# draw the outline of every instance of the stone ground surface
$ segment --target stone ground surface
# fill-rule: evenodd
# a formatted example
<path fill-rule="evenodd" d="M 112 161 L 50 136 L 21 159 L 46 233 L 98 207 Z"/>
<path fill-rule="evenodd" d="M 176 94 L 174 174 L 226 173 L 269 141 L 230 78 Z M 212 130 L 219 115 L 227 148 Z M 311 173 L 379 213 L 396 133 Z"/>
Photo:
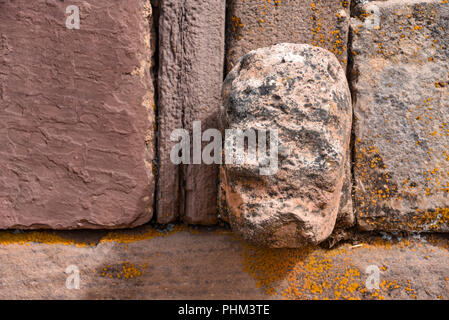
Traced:
<path fill-rule="evenodd" d="M 263 249 L 249 246 L 225 229 L 202 228 L 198 229 L 176 226 L 171 231 L 163 233 L 147 226 L 132 230 L 108 233 L 104 231 L 48 232 L 0 232 L 0 299 L 286 299 L 351 299 L 449 299 L 449 236 L 422 236 L 395 238 L 368 235 L 330 249 Z M 69 265 L 76 265 L 80 270 L 80 290 L 68 290 L 65 285 L 68 275 L 64 272 Z M 379 269 L 379 290 L 368 291 L 365 286 L 368 276 L 365 268 L 375 264 Z"/>

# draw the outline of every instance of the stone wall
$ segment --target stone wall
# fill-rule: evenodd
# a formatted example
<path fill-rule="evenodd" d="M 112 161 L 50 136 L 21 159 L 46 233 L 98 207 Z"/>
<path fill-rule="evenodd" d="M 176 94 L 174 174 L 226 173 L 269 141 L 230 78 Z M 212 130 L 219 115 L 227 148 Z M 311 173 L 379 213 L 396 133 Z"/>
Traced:
<path fill-rule="evenodd" d="M 448 84 L 449 4 L 444 0 L 329 1 L 261 0 L 131 0 L 124 4 L 101 1 L 85 1 L 80 4 L 80 29 L 67 28 L 68 4 L 58 1 L 0 0 L 0 137 L 2 147 L 0 153 L 0 228 L 43 228 L 62 229 L 134 227 L 152 221 L 163 224 L 181 221 L 190 224 L 213 225 L 220 221 L 219 207 L 225 215 L 226 200 L 217 202 L 219 166 L 201 163 L 175 164 L 170 160 L 170 152 L 178 141 L 172 141 L 171 134 L 177 128 L 193 135 L 195 121 L 201 121 L 201 132 L 218 127 L 223 80 L 249 51 L 282 43 L 299 43 L 322 47 L 333 53 L 347 74 L 353 108 L 352 141 L 345 151 L 344 173 L 333 236 L 344 234 L 344 230 L 409 231 L 449 232 L 449 178 Z"/>

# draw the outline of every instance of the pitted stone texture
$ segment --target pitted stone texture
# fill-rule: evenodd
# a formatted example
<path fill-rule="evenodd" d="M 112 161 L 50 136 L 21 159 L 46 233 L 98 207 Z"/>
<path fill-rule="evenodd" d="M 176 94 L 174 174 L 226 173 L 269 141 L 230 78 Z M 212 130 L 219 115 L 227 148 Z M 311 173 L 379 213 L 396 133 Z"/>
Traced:
<path fill-rule="evenodd" d="M 306 43 L 326 48 L 335 54 L 344 67 L 346 67 L 350 9 L 350 0 L 344 0 L 304 0 L 300 1 L 292 0 L 269 1 L 265 0 L 235 0 L 228 3 L 228 14 L 226 40 L 227 44 L 226 63 L 226 68 L 228 72 L 232 69 L 238 59 L 251 50 L 284 42 L 293 43 Z M 338 224 L 343 229 L 354 225 L 355 217 L 352 207 L 352 184 L 350 163 L 348 160 L 341 199 L 341 207 L 339 211 Z"/>
<path fill-rule="evenodd" d="M 79 3 L 81 21 L 79 30 L 66 28 L 66 2 L 55 1 L 2 0 L 0 4 L 0 161 L 0 228 L 43 228 L 64 229 L 87 228 L 117 228 L 137 226 L 150 220 L 153 212 L 154 182 L 152 163 L 154 152 L 154 139 L 153 80 L 150 73 L 154 48 L 153 37 L 150 33 L 152 15 L 149 1 L 136 0 L 112 3 L 106 0 L 84 1 Z"/>
<path fill-rule="evenodd" d="M 343 184 L 341 194 L 340 200 L 339 211 L 337 217 L 337 223 L 336 227 L 341 230 L 347 229 L 355 225 L 355 214 L 353 208 L 352 191 L 353 187 L 351 165 L 352 160 L 351 157 L 351 148 L 348 147 L 346 157 L 347 161 L 345 163 L 345 172 Z"/>
<path fill-rule="evenodd" d="M 358 11 L 367 13 L 365 20 L 357 19 L 352 20 L 353 37 L 354 65 L 351 78 L 354 91 L 355 135 L 355 203 L 358 225 L 362 230 L 413 231 L 449 231 L 449 117 L 448 113 L 449 51 L 447 46 L 449 42 L 449 4 L 437 0 L 413 1 L 370 2 L 370 8 L 363 6 Z"/>
<path fill-rule="evenodd" d="M 219 202 L 222 216 L 229 221 L 235 231 L 251 242 L 272 247 L 299 247 L 307 243 L 318 244 L 329 236 L 334 228 L 339 207 L 350 138 L 352 114 L 350 95 L 344 71 L 335 56 L 327 50 L 303 44 L 281 44 L 255 50 L 242 57 L 226 78 L 223 89 L 224 103 L 220 117 L 222 128 L 239 129 L 256 129 L 279 130 L 279 146 L 278 169 L 275 174 L 263 176 L 249 165 L 226 164 L 221 167 L 221 180 Z"/>
<path fill-rule="evenodd" d="M 221 102 L 221 90 L 223 78 L 225 13 L 225 0 L 190 0 L 184 1 L 162 0 L 159 33 L 160 38 L 159 107 L 159 182 L 157 195 L 158 207 L 157 222 L 168 223 L 179 218 L 188 223 L 209 225 L 217 223 L 217 189 L 218 169 L 217 165 L 195 164 L 180 166 L 174 165 L 170 159 L 170 151 L 177 142 L 170 141 L 170 135 L 174 129 L 187 129 L 191 134 L 193 121 L 201 121 L 203 132 L 209 128 L 217 128 L 217 115 Z"/>
<path fill-rule="evenodd" d="M 335 54 L 345 67 L 347 60 L 347 43 L 349 27 L 350 7 L 350 0 L 253 0 L 233 0 L 228 2 L 227 28 L 226 41 L 227 45 L 226 68 L 228 72 L 233 68 L 239 58 L 250 51 L 259 48 L 285 42 L 290 43 L 307 43 L 328 49 Z"/>

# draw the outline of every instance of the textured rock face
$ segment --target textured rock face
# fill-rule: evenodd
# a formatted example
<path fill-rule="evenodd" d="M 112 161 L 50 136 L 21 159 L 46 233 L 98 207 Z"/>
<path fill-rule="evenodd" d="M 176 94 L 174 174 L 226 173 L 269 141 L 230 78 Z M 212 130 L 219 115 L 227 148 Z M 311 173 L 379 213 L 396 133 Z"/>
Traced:
<path fill-rule="evenodd" d="M 240 59 L 225 80 L 223 90 L 224 104 L 220 115 L 221 127 L 231 129 L 255 129 L 278 130 L 279 142 L 278 170 L 272 175 L 263 175 L 250 164 L 226 164 L 221 167 L 221 177 L 219 201 L 221 215 L 231 223 L 232 229 L 251 242 L 274 247 L 298 247 L 308 243 L 316 244 L 327 238 L 334 228 L 339 207 L 349 145 L 352 115 L 350 95 L 344 71 L 335 56 L 327 50 L 303 44 L 281 44 L 252 51 Z"/>
<path fill-rule="evenodd" d="M 326 48 L 335 54 L 345 66 L 347 61 L 347 42 L 349 26 L 349 14 L 350 0 L 304 0 L 300 1 L 294 0 L 249 0 L 239 1 L 229 1 L 228 5 L 227 32 L 227 44 L 226 67 L 228 71 L 232 69 L 238 59 L 251 50 L 284 42 L 295 43 L 306 43 Z"/>
<path fill-rule="evenodd" d="M 349 14 L 350 0 L 337 0 L 333 1 L 323 0 L 303 0 L 299 2 L 295 0 L 270 1 L 264 0 L 246 0 L 244 1 L 230 1 L 228 6 L 226 67 L 229 73 L 239 58 L 251 50 L 284 42 L 293 43 L 306 43 L 326 48 L 335 54 L 344 67 L 347 62 L 347 48 L 349 25 Z M 346 172 L 342 193 L 338 221 L 339 226 L 344 228 L 354 225 L 355 216 L 353 212 L 351 190 L 352 186 L 350 162 L 348 161 L 346 167 Z"/>
<path fill-rule="evenodd" d="M 66 28 L 66 3 L 59 1 L 0 0 L 0 228 L 51 228 L 55 229 L 132 227 L 149 221 L 152 215 L 154 180 L 151 166 L 154 154 L 154 136 L 153 85 L 150 71 L 152 66 L 153 38 L 151 34 L 151 7 L 148 1 L 135 0 L 111 4 L 106 0 L 84 1 L 79 5 L 81 21 L 79 30 Z"/>
<path fill-rule="evenodd" d="M 449 133 L 448 129 L 449 118 L 447 110 L 449 105 L 448 82 L 449 5 L 439 0 L 422 1 L 402 1 L 370 2 L 371 7 L 361 6 L 359 12 L 368 14 L 365 21 L 354 19 L 352 23 L 353 35 L 354 67 L 352 71 L 352 86 L 354 90 L 355 136 L 355 203 L 359 227 L 365 230 L 449 231 Z"/>
<path fill-rule="evenodd" d="M 184 166 L 174 165 L 170 159 L 170 151 L 176 143 L 170 140 L 170 134 L 176 129 L 187 129 L 191 133 L 193 121 L 200 121 L 203 130 L 217 127 L 217 114 L 221 101 L 221 90 L 223 78 L 225 1 L 219 0 L 198 1 L 194 0 L 181 1 L 163 0 L 161 4 L 161 11 L 159 32 L 160 36 L 159 102 L 159 180 L 157 196 L 158 203 L 157 218 L 158 223 L 166 223 L 176 220 L 180 215 L 185 222 L 196 224 L 214 224 L 217 220 L 217 208 L 216 201 L 218 169 L 216 165 L 193 164 Z"/>

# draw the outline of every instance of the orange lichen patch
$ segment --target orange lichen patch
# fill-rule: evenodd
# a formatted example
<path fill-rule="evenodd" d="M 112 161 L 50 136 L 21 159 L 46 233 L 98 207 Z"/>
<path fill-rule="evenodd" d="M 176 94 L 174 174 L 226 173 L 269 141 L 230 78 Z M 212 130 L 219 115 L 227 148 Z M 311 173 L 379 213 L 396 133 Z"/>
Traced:
<path fill-rule="evenodd" d="M 92 242 L 80 241 L 70 238 L 70 234 L 66 237 L 59 235 L 63 233 L 62 231 L 58 232 L 52 231 L 23 231 L 19 233 L 11 231 L 0 231 L 0 245 L 7 245 L 16 244 L 23 245 L 27 245 L 31 243 L 36 243 L 62 245 L 70 245 L 78 247 L 96 246 L 98 242 Z M 164 237 L 180 231 L 188 230 L 188 227 L 184 225 L 177 225 L 170 231 L 164 233 L 151 228 L 146 229 L 143 233 L 135 230 L 119 230 L 110 232 L 100 239 L 99 243 L 114 242 L 127 244 L 137 241 L 148 240 L 157 237 Z"/>
<path fill-rule="evenodd" d="M 237 2 L 233 2 L 231 6 L 231 14 L 227 23 L 232 35 L 233 46 L 239 47 L 238 41 L 244 39 L 249 41 L 252 36 L 256 35 L 255 41 L 258 42 L 257 38 L 262 39 L 277 39 L 281 42 L 296 42 L 306 43 L 324 48 L 333 52 L 345 68 L 347 61 L 347 44 L 348 23 L 350 0 L 342 0 L 332 5 L 322 0 L 310 0 L 303 4 L 309 8 L 308 12 L 301 12 L 301 16 L 306 15 L 302 18 L 308 22 L 308 28 L 307 32 L 301 28 L 296 31 L 292 29 L 290 35 L 281 30 L 293 28 L 291 18 L 288 19 L 290 8 L 298 6 L 295 1 L 267 0 L 261 0 L 259 1 L 252 1 L 250 6 L 241 5 Z M 259 43 L 260 46 L 267 46 L 275 43 L 271 41 L 267 41 L 264 43 Z M 297 8 L 291 8 L 296 12 Z M 330 17 L 332 21 L 328 21 Z"/>
<path fill-rule="evenodd" d="M 310 3 L 311 16 L 310 20 L 312 24 L 311 31 L 312 37 L 310 44 L 327 49 L 335 54 L 335 55 L 344 66 L 347 62 L 347 59 L 345 58 L 347 50 L 346 41 L 343 36 L 346 32 L 344 31 L 346 26 L 345 24 L 346 18 L 342 16 L 339 12 L 335 13 L 337 20 L 335 24 L 337 29 L 329 30 L 325 30 L 323 27 L 323 23 L 318 6 L 318 1 Z M 344 9 L 348 8 L 350 2 L 346 1 L 341 1 L 340 6 Z"/>
<path fill-rule="evenodd" d="M 390 199 L 394 199 L 399 197 L 397 185 L 391 182 L 391 174 L 387 171 L 387 167 L 379 151 L 375 146 L 364 143 L 359 139 L 355 143 L 355 152 L 356 161 L 355 165 L 356 179 L 360 184 L 365 186 L 364 192 L 356 192 L 356 200 L 359 218 L 364 217 L 365 222 L 370 223 L 370 221 L 365 219 L 369 217 L 369 213 L 378 212 L 382 210 L 382 203 Z"/>
<path fill-rule="evenodd" d="M 449 250 L 449 239 L 442 239 L 441 236 L 435 235 L 436 234 L 431 234 L 426 237 L 427 242 L 428 242 L 434 246 L 437 247 L 444 249 Z M 446 278 L 446 281 L 449 281 L 449 278 Z"/>
<path fill-rule="evenodd" d="M 245 244 L 243 255 L 244 270 L 252 275 L 256 280 L 258 286 L 263 288 L 268 295 L 279 295 L 286 299 L 319 299 L 323 298 L 336 299 L 360 299 L 362 285 L 359 271 L 348 258 L 343 271 L 335 270 L 333 263 L 333 258 L 347 254 L 347 249 L 335 249 L 331 251 L 310 248 L 296 249 L 270 249 L 257 247 Z"/>
<path fill-rule="evenodd" d="M 360 277 L 360 270 L 348 261 L 343 270 L 336 270 L 333 265 L 333 261 L 324 254 L 324 256 L 311 256 L 303 268 L 294 268 L 294 275 L 305 271 L 305 275 L 302 280 L 291 283 L 281 292 L 281 295 L 288 299 L 300 299 L 309 297 L 313 299 L 319 299 L 323 294 L 330 299 L 360 299 L 359 295 L 362 284 Z"/>
<path fill-rule="evenodd" d="M 165 233 L 156 230 L 151 228 L 142 233 L 131 232 L 119 231 L 111 231 L 98 242 L 101 243 L 112 242 L 121 243 L 130 243 L 138 241 L 148 240 L 157 237 L 165 237 L 173 234 L 180 231 L 185 231 L 189 228 L 184 225 L 176 225 L 173 229 Z"/>
<path fill-rule="evenodd" d="M 447 82 L 443 81 L 438 81 L 436 82 L 435 83 L 435 87 L 438 88 L 443 88 L 447 86 L 448 86 L 449 82 L 445 81 Z"/>
<path fill-rule="evenodd" d="M 122 279 L 124 280 L 135 279 L 143 275 L 144 275 L 144 270 L 148 268 L 147 263 L 142 264 L 140 267 L 129 262 L 122 262 L 121 265 L 110 266 L 110 265 L 103 267 L 99 272 L 101 277 L 113 279 Z"/>
<path fill-rule="evenodd" d="M 411 201 L 417 202 L 420 198 L 436 196 L 449 193 L 449 183 L 445 169 L 446 164 L 441 161 L 449 161 L 449 153 L 443 149 L 442 154 L 444 158 L 439 161 L 435 161 L 433 166 L 423 171 L 421 175 L 415 175 L 412 180 L 408 175 L 400 177 L 397 172 L 391 173 L 388 169 L 379 151 L 375 146 L 365 143 L 359 138 L 355 143 L 355 176 L 357 183 L 355 198 L 358 218 L 364 223 L 378 228 L 385 227 L 387 231 L 393 229 L 414 231 L 439 231 L 449 229 L 449 221 L 446 208 L 432 210 L 409 210 L 406 215 L 400 215 L 393 208 L 399 204 Z M 429 137 L 438 138 L 442 130 L 446 130 L 447 123 L 441 123 L 438 130 L 426 132 Z M 437 153 L 433 148 L 426 146 L 426 151 L 430 159 Z M 428 97 L 425 101 L 426 107 L 433 101 Z M 424 117 L 415 115 L 417 121 L 421 121 Z M 425 112 L 424 116 L 430 119 L 432 117 Z M 418 140 L 415 144 L 420 145 L 423 140 Z M 390 139 L 383 139 L 387 143 L 391 143 Z M 379 133 L 376 137 L 382 140 Z M 407 163 L 408 159 L 403 160 Z"/>
<path fill-rule="evenodd" d="M 437 208 L 436 210 L 428 211 L 423 211 L 425 212 L 418 211 L 416 216 L 412 217 L 416 225 L 426 229 L 426 231 L 438 230 L 443 226 L 449 227 L 449 208 Z"/>
<path fill-rule="evenodd" d="M 48 231 L 26 231 L 19 233 L 15 233 L 11 231 L 0 231 L 0 244 L 5 245 L 17 244 L 22 245 L 33 243 L 57 244 L 62 245 L 71 245 L 79 247 L 84 247 L 95 244 L 90 244 L 86 242 L 75 241 L 75 240 L 65 238 L 58 235 L 54 232 Z"/>
<path fill-rule="evenodd" d="M 233 24 L 233 32 L 237 32 L 239 29 L 240 28 L 244 27 L 243 26 L 242 21 L 241 23 L 241 18 L 234 16 L 233 17 L 232 15 L 231 20 Z"/>
<path fill-rule="evenodd" d="M 340 5 L 344 8 L 348 8 L 350 4 L 350 0 L 341 0 L 340 3 Z"/>
<path fill-rule="evenodd" d="M 266 249 L 245 244 L 242 252 L 244 269 L 256 280 L 258 286 L 264 289 L 267 295 L 289 299 L 379 299 L 392 298 L 405 295 L 412 299 L 416 298 L 416 292 L 410 280 L 394 280 L 388 279 L 389 266 L 379 264 L 380 277 L 378 289 L 368 290 L 365 284 L 368 276 L 353 263 L 356 254 L 371 255 L 370 251 L 377 252 L 405 248 L 414 251 L 422 245 L 418 241 L 405 238 L 400 241 L 392 241 L 379 238 L 371 238 L 356 246 L 345 244 L 335 249 L 326 250 L 321 248 L 287 249 Z M 429 237 L 428 241 L 440 247 L 445 248 L 449 247 L 449 241 L 436 237 Z M 367 260 L 367 264 L 376 263 Z M 389 256 L 389 252 L 385 252 L 385 256 Z"/>
<path fill-rule="evenodd" d="M 422 40 L 431 38 L 429 34 L 434 26 L 429 24 L 424 24 L 420 21 L 424 18 L 428 19 L 433 22 L 435 21 L 434 11 L 425 9 L 423 6 L 414 6 L 414 10 L 413 14 L 406 14 L 397 12 L 393 13 L 396 17 L 394 23 L 398 25 L 397 29 L 392 27 L 390 31 L 375 32 L 374 36 L 375 36 L 373 43 L 377 44 L 381 43 L 386 45 L 384 48 L 377 50 L 371 50 L 372 56 L 382 56 L 383 58 L 396 57 L 400 59 L 404 54 L 401 44 L 409 40 L 419 44 Z M 425 58 L 425 61 L 432 62 L 436 61 L 436 57 L 429 57 L 421 52 L 421 46 L 415 45 L 411 51 L 405 54 L 420 59 Z M 369 12 L 363 12 L 357 17 L 362 21 L 363 21 L 372 14 Z M 433 49 L 438 47 L 443 51 L 443 46 L 437 46 L 438 40 L 434 40 Z M 353 32 L 356 36 L 364 26 L 360 24 L 358 30 Z M 381 27 L 375 28 L 373 29 L 378 31 Z"/>
<path fill-rule="evenodd" d="M 248 272 L 256 279 L 258 287 L 262 287 L 266 290 L 267 294 L 274 294 L 274 286 L 281 280 L 287 277 L 289 274 L 297 264 L 302 264 L 310 249 L 301 250 L 295 249 L 272 249 L 254 246 L 244 243 L 243 256 L 244 271 Z"/>

